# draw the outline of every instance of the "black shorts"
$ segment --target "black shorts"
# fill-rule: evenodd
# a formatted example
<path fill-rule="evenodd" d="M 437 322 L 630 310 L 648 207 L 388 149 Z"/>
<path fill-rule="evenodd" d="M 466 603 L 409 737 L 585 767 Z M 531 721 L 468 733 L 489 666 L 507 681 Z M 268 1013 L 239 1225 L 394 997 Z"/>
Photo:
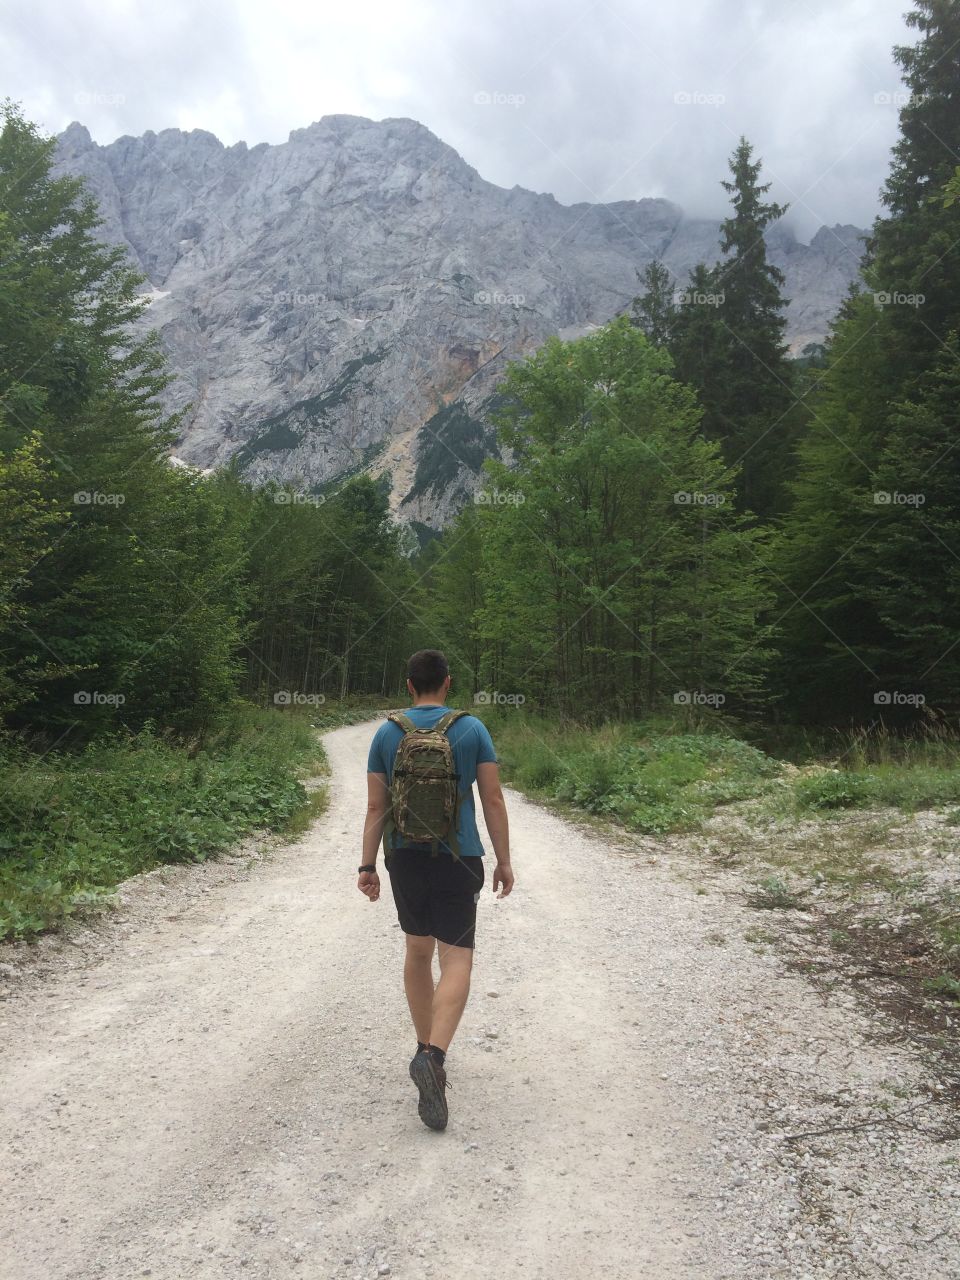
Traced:
<path fill-rule="evenodd" d="M 405 933 L 420 936 L 432 936 L 449 945 L 473 948 L 477 906 L 484 879 L 483 858 L 475 855 L 454 859 L 451 854 L 440 851 L 434 857 L 429 849 L 399 848 L 392 851 L 387 866 L 400 925 Z"/>

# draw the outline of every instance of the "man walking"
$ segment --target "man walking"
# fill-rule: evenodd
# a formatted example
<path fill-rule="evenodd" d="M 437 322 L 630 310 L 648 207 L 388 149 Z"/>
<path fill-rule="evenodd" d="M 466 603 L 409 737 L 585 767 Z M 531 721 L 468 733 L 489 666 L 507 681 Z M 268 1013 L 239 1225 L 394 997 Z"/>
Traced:
<path fill-rule="evenodd" d="M 435 649 L 413 653 L 407 665 L 407 686 L 413 705 L 409 710 L 383 722 L 373 738 L 368 757 L 368 801 L 358 888 L 373 902 L 381 895 L 376 861 L 381 839 L 401 928 L 406 936 L 404 987 L 417 1038 L 417 1050 L 409 1071 L 420 1092 L 419 1115 L 431 1129 L 445 1129 L 447 1117 L 445 1057 L 469 996 L 477 905 L 484 880 L 483 851 L 476 823 L 472 784 L 476 781 L 496 860 L 491 887 L 504 898 L 515 884 L 510 861 L 507 812 L 499 781 L 497 758 L 489 732 L 478 718 L 444 707 L 451 682 L 445 655 Z M 434 985 L 432 962 L 435 950 L 439 954 L 440 980 Z M 394 775 L 398 751 L 402 762 Z"/>

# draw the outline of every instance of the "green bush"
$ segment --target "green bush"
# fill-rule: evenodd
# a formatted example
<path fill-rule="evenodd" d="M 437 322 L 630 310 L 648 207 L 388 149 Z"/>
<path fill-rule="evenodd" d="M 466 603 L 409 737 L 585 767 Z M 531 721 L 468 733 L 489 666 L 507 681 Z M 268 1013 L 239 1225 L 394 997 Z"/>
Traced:
<path fill-rule="evenodd" d="M 941 763 L 929 763 L 918 759 L 878 764 L 869 773 L 850 770 L 834 770 L 807 775 L 798 779 L 794 785 L 794 796 L 799 809 L 826 810 L 888 806 L 910 811 L 954 803 L 960 799 L 960 768 Z"/>
<path fill-rule="evenodd" d="M 664 718 L 646 723 L 609 723 L 596 729 L 556 721 L 534 714 L 499 709 L 481 713 L 494 738 L 508 783 L 594 814 L 610 817 L 639 832 L 657 834 L 696 827 L 717 805 L 761 795 L 781 766 L 758 749 L 724 731 L 685 732 Z"/>
<path fill-rule="evenodd" d="M 284 829 L 307 801 L 301 775 L 322 758 L 316 735 L 307 718 L 241 706 L 231 711 L 202 745 L 190 747 L 158 736 L 149 727 L 135 737 L 92 744 L 79 754 L 36 757 L 11 747 L 0 760 L 0 787 L 6 800 L 0 811 L 0 936 L 24 937 L 52 927 L 78 907 L 102 900 L 122 879 L 160 863 L 203 861 L 254 829 Z"/>
<path fill-rule="evenodd" d="M 872 793 L 871 787 L 872 779 L 868 776 L 845 771 L 830 771 L 803 776 L 794 785 L 794 793 L 797 805 L 802 809 L 825 810 L 864 807 L 871 803 Z"/>

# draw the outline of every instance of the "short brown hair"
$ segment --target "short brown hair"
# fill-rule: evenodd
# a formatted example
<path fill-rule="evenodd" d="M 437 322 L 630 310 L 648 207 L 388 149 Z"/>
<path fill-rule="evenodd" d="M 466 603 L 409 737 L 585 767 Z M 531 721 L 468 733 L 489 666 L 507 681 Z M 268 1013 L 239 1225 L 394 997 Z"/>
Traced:
<path fill-rule="evenodd" d="M 418 695 L 439 690 L 449 673 L 449 666 L 445 655 L 438 650 L 427 649 L 415 652 L 407 661 L 407 676 Z"/>

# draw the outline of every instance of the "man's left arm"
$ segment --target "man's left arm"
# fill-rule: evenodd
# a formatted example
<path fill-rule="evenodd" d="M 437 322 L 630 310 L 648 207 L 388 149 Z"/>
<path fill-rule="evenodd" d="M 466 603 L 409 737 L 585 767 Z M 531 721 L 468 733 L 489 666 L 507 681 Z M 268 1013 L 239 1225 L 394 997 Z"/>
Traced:
<path fill-rule="evenodd" d="M 367 772 L 368 796 L 362 841 L 361 865 L 376 867 L 378 851 L 383 837 L 384 826 L 390 803 L 390 798 L 386 774 L 379 772 Z M 380 880 L 376 869 L 359 873 L 358 888 L 372 901 L 376 901 L 380 894 Z"/>

